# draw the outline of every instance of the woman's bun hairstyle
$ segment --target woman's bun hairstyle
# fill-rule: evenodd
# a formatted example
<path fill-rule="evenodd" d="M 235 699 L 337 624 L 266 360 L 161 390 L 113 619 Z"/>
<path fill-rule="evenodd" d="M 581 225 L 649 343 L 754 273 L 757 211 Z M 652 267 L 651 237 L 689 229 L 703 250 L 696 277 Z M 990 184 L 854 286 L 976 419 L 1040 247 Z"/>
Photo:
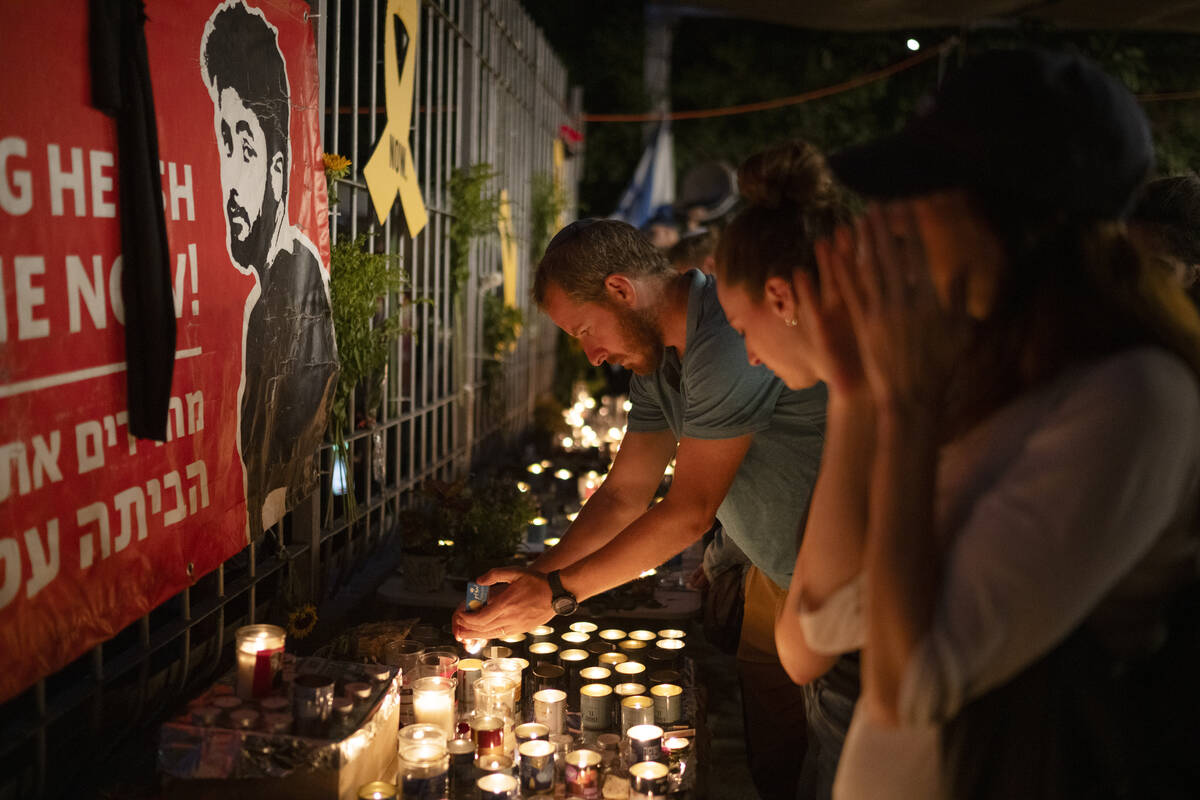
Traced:
<path fill-rule="evenodd" d="M 717 274 L 725 284 L 743 286 L 754 300 L 761 298 L 764 284 L 769 277 L 779 276 L 791 280 L 795 268 L 805 268 L 815 274 L 814 241 L 829 236 L 838 225 L 849 221 L 850 214 L 822 154 L 812 145 L 798 139 L 771 147 L 748 158 L 738 169 L 739 190 L 745 202 L 744 207 L 722 234 L 715 257 Z"/>

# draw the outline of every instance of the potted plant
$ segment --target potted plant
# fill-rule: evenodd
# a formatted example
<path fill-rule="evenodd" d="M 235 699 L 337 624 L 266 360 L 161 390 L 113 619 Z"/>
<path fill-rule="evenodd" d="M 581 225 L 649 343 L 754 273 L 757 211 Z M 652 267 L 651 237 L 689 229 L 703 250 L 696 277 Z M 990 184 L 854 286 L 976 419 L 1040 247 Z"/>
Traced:
<path fill-rule="evenodd" d="M 493 478 L 471 488 L 469 501 L 461 517 L 455 541 L 456 558 L 463 566 L 467 574 L 474 576 L 493 568 L 511 563 L 524 540 L 531 519 L 537 514 L 538 508 L 532 497 L 517 488 L 516 482 Z"/>
<path fill-rule="evenodd" d="M 441 588 L 446 577 L 446 568 L 455 546 L 461 519 L 469 503 L 465 480 L 448 483 L 430 479 L 417 494 L 417 503 L 401 512 L 399 522 L 402 544 L 402 566 L 407 588 L 419 592 L 433 592 Z"/>

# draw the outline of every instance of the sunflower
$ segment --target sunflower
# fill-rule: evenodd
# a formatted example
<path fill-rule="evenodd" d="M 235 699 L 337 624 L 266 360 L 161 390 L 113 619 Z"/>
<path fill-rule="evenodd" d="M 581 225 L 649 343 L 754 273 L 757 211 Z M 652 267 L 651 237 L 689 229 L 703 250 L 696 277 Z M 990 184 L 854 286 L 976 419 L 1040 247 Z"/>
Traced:
<path fill-rule="evenodd" d="M 323 153 L 322 158 L 324 169 L 331 174 L 333 178 L 342 178 L 346 175 L 351 164 L 351 160 L 338 154 L 327 153 Z"/>
<path fill-rule="evenodd" d="M 313 604 L 309 603 L 292 610 L 288 615 L 287 630 L 289 634 L 297 639 L 302 639 L 311 634 L 318 620 L 317 610 Z"/>

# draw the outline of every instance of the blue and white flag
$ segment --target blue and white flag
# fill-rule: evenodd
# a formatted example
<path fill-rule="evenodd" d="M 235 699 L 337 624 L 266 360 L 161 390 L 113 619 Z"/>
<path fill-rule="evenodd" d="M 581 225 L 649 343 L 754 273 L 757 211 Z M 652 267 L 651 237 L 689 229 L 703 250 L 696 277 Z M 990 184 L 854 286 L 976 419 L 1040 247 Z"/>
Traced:
<path fill-rule="evenodd" d="M 673 138 L 669 123 L 663 122 L 659 127 L 640 159 L 631 182 L 624 191 L 612 218 L 622 220 L 640 229 L 658 214 L 663 207 L 671 208 L 675 199 L 675 184 L 673 150 Z"/>

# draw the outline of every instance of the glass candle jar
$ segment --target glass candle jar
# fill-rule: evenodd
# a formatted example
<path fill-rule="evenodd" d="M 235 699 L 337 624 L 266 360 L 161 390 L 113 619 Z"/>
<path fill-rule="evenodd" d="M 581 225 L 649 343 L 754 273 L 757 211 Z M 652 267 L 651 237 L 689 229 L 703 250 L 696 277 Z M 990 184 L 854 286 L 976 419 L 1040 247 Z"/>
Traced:
<path fill-rule="evenodd" d="M 447 795 L 448 783 L 449 761 L 445 742 L 431 739 L 407 744 L 400 748 L 398 766 L 398 781 L 401 791 L 401 796 L 407 800 L 441 800 Z"/>
<path fill-rule="evenodd" d="M 419 669 L 420 677 L 432 677 L 455 678 L 459 657 L 457 652 L 454 648 L 444 647 L 426 649 L 420 656 L 420 664 Z"/>
<path fill-rule="evenodd" d="M 436 725 L 443 731 L 447 740 L 455 736 L 455 693 L 456 681 L 452 678 L 431 676 L 417 679 L 412 685 L 413 697 L 413 709 L 416 722 Z"/>
<path fill-rule="evenodd" d="M 555 773 L 554 759 L 555 745 L 545 739 L 537 739 L 524 742 L 518 746 L 521 791 L 528 797 L 544 794 L 553 790 Z"/>
<path fill-rule="evenodd" d="M 397 800 L 397 787 L 393 784 L 382 781 L 373 781 L 359 787 L 357 794 L 358 800 Z"/>
<path fill-rule="evenodd" d="M 504 754 L 505 722 L 503 717 L 484 713 L 477 709 L 469 718 L 471 735 L 473 741 L 475 745 L 475 756 L 500 754 Z"/>
<path fill-rule="evenodd" d="M 519 678 L 510 677 L 510 673 L 493 672 L 489 674 L 487 670 L 487 662 L 484 663 L 484 675 L 474 683 L 475 711 L 479 713 L 500 717 L 511 721 L 517 719 Z"/>
<path fill-rule="evenodd" d="M 237 657 L 236 684 L 235 694 L 241 699 L 253 699 L 270 695 L 280 675 L 286 636 L 284 629 L 276 625 L 258 624 L 238 628 L 235 635 L 235 646 Z"/>
<path fill-rule="evenodd" d="M 577 749 L 566 754 L 565 761 L 565 779 L 567 796 L 584 800 L 599 800 L 601 795 L 600 772 L 601 755 L 596 751 L 588 749 Z"/>

